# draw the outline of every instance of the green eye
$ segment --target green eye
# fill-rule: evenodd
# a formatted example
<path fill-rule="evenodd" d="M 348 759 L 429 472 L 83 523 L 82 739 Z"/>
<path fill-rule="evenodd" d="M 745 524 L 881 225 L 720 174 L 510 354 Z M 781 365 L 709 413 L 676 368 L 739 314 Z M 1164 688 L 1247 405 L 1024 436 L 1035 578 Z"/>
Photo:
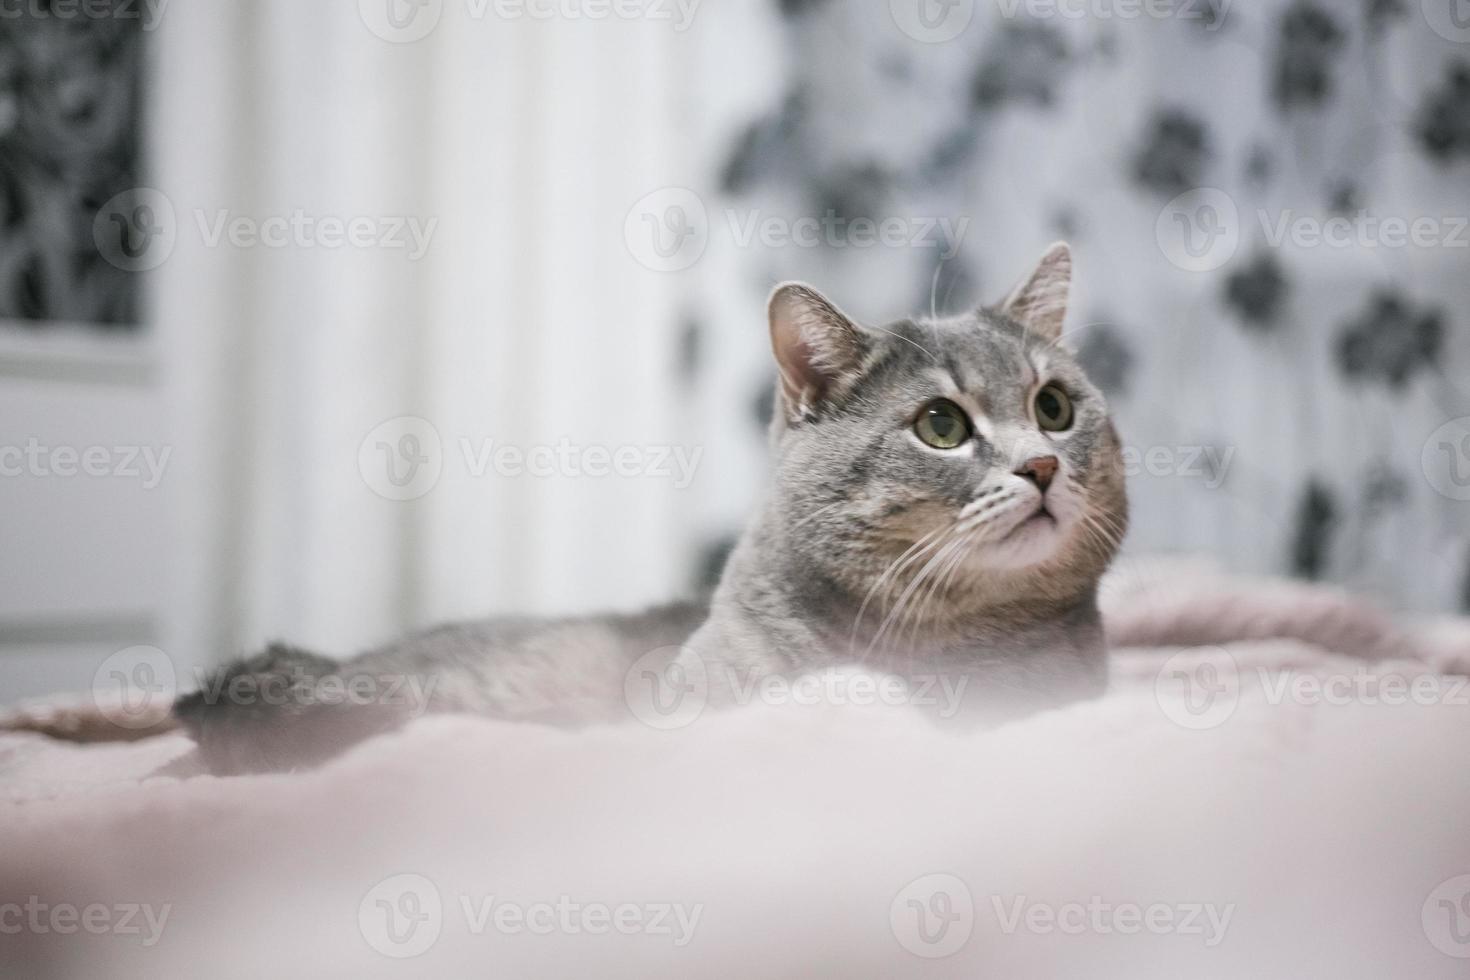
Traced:
<path fill-rule="evenodd" d="M 924 407 L 914 425 L 915 434 L 927 445 L 940 449 L 953 449 L 964 443 L 971 435 L 970 422 L 964 411 L 952 402 L 945 399 L 939 399 Z"/>
<path fill-rule="evenodd" d="M 1064 431 L 1070 428 L 1074 419 L 1073 409 L 1070 399 L 1064 391 L 1055 385 L 1047 385 L 1039 390 L 1035 399 L 1035 409 L 1038 422 L 1042 429 L 1055 432 Z"/>

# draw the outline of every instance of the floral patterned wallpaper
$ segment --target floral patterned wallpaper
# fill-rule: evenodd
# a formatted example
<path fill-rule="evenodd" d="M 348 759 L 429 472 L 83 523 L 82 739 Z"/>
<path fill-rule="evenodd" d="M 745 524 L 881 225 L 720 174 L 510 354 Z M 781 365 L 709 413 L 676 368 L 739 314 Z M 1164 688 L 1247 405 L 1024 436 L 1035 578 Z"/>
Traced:
<path fill-rule="evenodd" d="M 720 348 L 719 356 L 685 358 L 696 388 L 736 376 L 757 408 L 743 443 L 757 459 L 770 391 L 761 340 L 742 319 L 777 279 L 807 278 L 868 321 L 998 299 L 1052 239 L 1072 241 L 1078 266 L 1069 337 L 1109 397 L 1136 464 L 1129 474 L 1135 514 L 1130 551 L 1207 553 L 1240 570 L 1342 582 L 1409 609 L 1470 609 L 1470 22 L 1457 20 L 1454 0 L 1272 0 L 1268 2 L 1068 0 L 779 0 L 768 21 L 778 80 L 761 106 L 733 110 L 708 194 L 717 215 L 801 218 L 969 222 L 958 248 L 916 239 L 893 248 L 867 248 L 840 234 L 805 248 L 776 242 L 740 248 L 711 277 L 735 276 L 738 294 L 703 303 L 691 317 L 689 349 Z M 733 507 L 712 523 L 703 574 L 715 574 L 738 521 Z"/>

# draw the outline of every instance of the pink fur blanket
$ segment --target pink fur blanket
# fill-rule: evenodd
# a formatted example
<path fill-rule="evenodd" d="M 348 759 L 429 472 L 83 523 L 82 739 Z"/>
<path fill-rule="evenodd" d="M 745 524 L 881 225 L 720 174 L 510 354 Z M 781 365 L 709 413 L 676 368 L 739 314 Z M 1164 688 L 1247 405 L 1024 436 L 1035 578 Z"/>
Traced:
<path fill-rule="evenodd" d="M 909 711 L 879 705 L 768 703 L 709 715 L 675 732 L 631 724 L 576 733 L 463 718 L 431 718 L 366 744 L 319 772 L 222 780 L 150 775 L 189 750 L 181 736 L 85 748 L 14 734 L 0 744 L 0 977 L 711 977 L 1464 977 L 1470 969 L 1470 781 L 1461 755 L 1470 738 L 1470 624 L 1459 620 L 1399 623 L 1338 592 L 1170 567 L 1114 579 L 1105 598 L 1110 635 L 1119 646 L 1110 696 L 971 736 L 943 733 Z"/>

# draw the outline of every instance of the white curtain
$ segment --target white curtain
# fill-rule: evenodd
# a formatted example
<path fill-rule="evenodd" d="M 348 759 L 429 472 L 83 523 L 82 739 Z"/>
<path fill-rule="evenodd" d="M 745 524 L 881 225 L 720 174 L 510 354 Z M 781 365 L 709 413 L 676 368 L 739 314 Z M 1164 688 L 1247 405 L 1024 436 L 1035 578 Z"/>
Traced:
<path fill-rule="evenodd" d="M 641 267 L 624 242 L 624 216 L 649 191 L 687 181 L 680 134 L 677 33 L 662 23 L 478 18 L 475 5 L 445 3 L 435 29 L 414 44 L 385 40 L 371 30 L 372 3 L 194 2 L 170 6 L 154 39 L 153 174 L 175 212 L 178 243 L 154 279 L 155 313 L 180 440 L 180 554 L 173 642 L 185 661 L 212 662 L 281 637 L 331 653 L 346 653 L 414 626 L 454 616 L 637 605 L 675 593 L 688 579 L 689 490 L 668 477 L 505 476 L 472 471 L 488 446 L 696 447 L 675 372 L 682 278 Z M 254 222 L 277 216 L 389 219 L 409 215 L 434 224 L 426 254 L 415 262 L 402 248 L 211 244 L 222 211 Z M 359 449 L 376 426 L 401 416 L 425 419 L 440 439 L 438 484 L 415 500 L 386 500 L 360 470 Z"/>

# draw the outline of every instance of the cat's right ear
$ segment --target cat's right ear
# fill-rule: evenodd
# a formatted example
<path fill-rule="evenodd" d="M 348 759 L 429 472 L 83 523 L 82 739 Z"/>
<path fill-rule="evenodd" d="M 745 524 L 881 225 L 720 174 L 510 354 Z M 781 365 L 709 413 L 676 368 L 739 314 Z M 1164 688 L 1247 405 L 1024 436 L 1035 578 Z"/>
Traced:
<path fill-rule="evenodd" d="M 858 373 L 867 350 L 867 343 L 860 328 L 817 290 L 802 283 L 788 282 L 776 288 L 769 301 L 769 317 L 772 347 L 780 376 L 781 405 L 790 421 L 810 417 L 817 406 L 837 399 Z"/>

